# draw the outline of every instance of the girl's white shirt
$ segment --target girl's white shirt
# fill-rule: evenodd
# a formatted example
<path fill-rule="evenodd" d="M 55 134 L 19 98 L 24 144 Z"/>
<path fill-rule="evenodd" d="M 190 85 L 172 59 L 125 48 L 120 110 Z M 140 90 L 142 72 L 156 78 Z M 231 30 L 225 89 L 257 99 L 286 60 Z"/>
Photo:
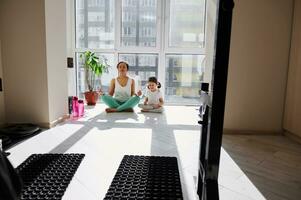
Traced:
<path fill-rule="evenodd" d="M 157 90 L 153 92 L 149 90 L 148 89 L 145 96 L 148 98 L 148 102 L 146 103 L 151 104 L 158 104 L 160 103 L 159 99 L 162 98 L 162 94 L 158 88 Z"/>

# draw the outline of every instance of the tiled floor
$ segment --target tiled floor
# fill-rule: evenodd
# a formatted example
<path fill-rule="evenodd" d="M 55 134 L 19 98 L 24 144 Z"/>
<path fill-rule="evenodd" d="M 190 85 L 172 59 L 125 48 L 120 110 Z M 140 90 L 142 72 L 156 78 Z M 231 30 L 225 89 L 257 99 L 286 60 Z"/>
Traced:
<path fill-rule="evenodd" d="M 139 155 L 149 155 L 176 156 L 178 160 L 180 171 L 184 196 L 185 200 L 193 200 L 197 199 L 195 192 L 195 180 L 197 173 L 200 131 L 197 122 L 197 112 L 196 107 L 174 106 L 166 106 L 164 114 L 146 113 L 140 113 L 138 109 L 133 113 L 115 113 L 107 114 L 103 111 L 105 106 L 101 104 L 94 107 L 87 108 L 85 116 L 79 119 L 70 120 L 44 132 L 27 141 L 20 144 L 9 150 L 12 154 L 9 158 L 16 167 L 32 153 L 44 153 L 48 152 L 57 153 L 85 153 L 86 155 L 74 178 L 68 188 L 64 196 L 63 200 L 78 200 L 83 199 L 92 200 L 103 199 L 122 158 L 124 154 Z M 222 150 L 221 158 L 220 179 L 219 177 L 221 200 L 243 199 L 255 200 L 266 199 L 247 176 L 233 160 L 226 151 Z M 234 145 L 231 138 L 226 137 L 224 144 L 227 149 Z M 279 152 L 276 156 L 286 157 Z M 247 158 L 251 160 L 256 158 L 249 156 Z"/>
<path fill-rule="evenodd" d="M 195 199 L 193 191 L 194 183 L 193 176 L 197 175 L 197 165 L 199 146 L 199 140 L 200 132 L 197 123 L 197 112 L 195 107 L 167 106 L 164 114 L 150 113 L 140 113 L 138 108 L 134 113 L 112 113 L 108 114 L 104 112 L 104 105 L 100 104 L 93 108 L 91 107 L 86 109 L 86 113 L 84 117 L 76 120 L 71 120 L 61 124 L 9 150 L 12 154 L 9 158 L 15 166 L 19 164 L 32 153 L 43 153 L 47 152 L 58 153 L 85 153 L 86 155 L 63 199 L 69 200 L 84 199 L 83 196 L 90 200 L 103 198 L 109 186 L 124 154 L 139 155 L 149 155 L 176 156 L 179 160 L 179 165 L 182 181 L 182 188 L 186 199 Z"/>
<path fill-rule="evenodd" d="M 297 200 L 301 199 L 301 145 L 283 136 L 279 136 L 239 135 L 225 135 L 223 138 L 223 147 L 231 158 L 242 171 L 243 173 L 264 197 L 269 200 Z M 238 177 L 230 184 L 229 180 L 222 178 L 224 173 L 223 172 L 228 165 L 221 164 L 221 172 L 220 183 L 227 189 L 234 191 L 234 193 L 247 194 L 254 199 L 260 199 L 259 197 L 255 198 L 250 191 L 246 193 L 244 190 L 237 190 L 241 187 L 236 186 L 243 184 L 239 181 L 244 177 Z M 246 188 L 251 189 L 250 184 Z M 223 160 L 226 157 L 222 157 Z"/>

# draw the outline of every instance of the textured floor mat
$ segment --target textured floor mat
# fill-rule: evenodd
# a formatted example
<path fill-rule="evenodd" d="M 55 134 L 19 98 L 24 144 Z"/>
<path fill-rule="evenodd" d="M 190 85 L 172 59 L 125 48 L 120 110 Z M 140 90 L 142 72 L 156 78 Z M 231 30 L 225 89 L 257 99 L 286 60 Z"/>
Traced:
<path fill-rule="evenodd" d="M 24 185 L 22 192 L 21 199 L 26 200 L 30 199 L 35 200 L 41 199 L 46 200 L 50 199 L 53 200 L 57 200 L 62 199 L 64 193 L 73 177 L 83 158 L 85 154 L 33 154 L 22 163 L 18 166 L 16 170 L 20 175 L 23 181 Z"/>
<path fill-rule="evenodd" d="M 116 200 L 120 199 L 135 200 L 146 200 L 150 199 L 167 200 L 183 200 L 180 178 L 178 169 L 177 158 L 173 157 L 142 156 L 133 156 L 125 155 L 121 163 L 109 188 L 105 198 L 105 200 Z"/>

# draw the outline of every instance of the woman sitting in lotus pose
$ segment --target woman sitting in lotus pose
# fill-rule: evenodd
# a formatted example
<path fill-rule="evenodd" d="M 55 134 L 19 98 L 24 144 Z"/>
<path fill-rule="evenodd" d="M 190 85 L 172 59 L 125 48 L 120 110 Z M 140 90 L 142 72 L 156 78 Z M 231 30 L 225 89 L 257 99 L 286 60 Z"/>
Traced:
<path fill-rule="evenodd" d="M 118 77 L 112 79 L 110 84 L 109 93 L 108 95 L 102 94 L 101 100 L 109 107 L 105 109 L 107 113 L 114 112 L 120 112 L 122 111 L 133 112 L 133 108 L 139 103 L 140 99 L 141 91 L 138 91 L 137 95 L 136 93 L 135 95 L 135 81 L 127 76 L 127 73 L 129 69 L 129 66 L 126 62 L 122 61 L 117 64 L 118 73 Z"/>

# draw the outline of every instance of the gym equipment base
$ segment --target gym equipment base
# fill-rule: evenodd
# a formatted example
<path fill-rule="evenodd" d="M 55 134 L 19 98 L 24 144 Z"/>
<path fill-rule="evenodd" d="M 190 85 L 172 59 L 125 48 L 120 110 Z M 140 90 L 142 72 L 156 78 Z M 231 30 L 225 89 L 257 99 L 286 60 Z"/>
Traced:
<path fill-rule="evenodd" d="M 24 185 L 23 186 L 21 197 L 20 200 L 42 200 L 58 200 L 62 199 L 64 193 L 73 177 L 83 158 L 85 154 L 32 154 L 32 155 L 16 168 L 16 169 L 22 180 Z"/>
<path fill-rule="evenodd" d="M 178 169 L 177 158 L 173 157 L 145 156 L 137 156 L 125 155 L 122 161 L 108 190 L 106 195 L 105 200 L 116 200 L 120 199 L 133 200 L 148 200 L 152 199 L 163 200 L 183 200 L 180 178 Z"/>

